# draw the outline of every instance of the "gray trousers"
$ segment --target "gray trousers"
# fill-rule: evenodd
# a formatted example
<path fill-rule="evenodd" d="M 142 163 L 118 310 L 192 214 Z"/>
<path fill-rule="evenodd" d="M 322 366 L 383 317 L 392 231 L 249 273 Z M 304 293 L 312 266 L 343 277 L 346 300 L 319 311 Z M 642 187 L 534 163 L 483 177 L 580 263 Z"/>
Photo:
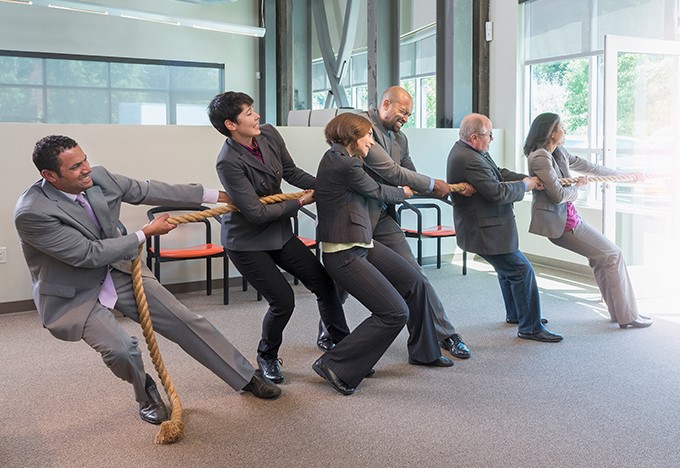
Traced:
<path fill-rule="evenodd" d="M 396 253 L 375 241 L 374 247 L 367 249 L 358 247 L 334 253 L 324 253 L 323 258 L 327 269 L 332 278 L 371 312 L 371 316 L 366 319 L 332 349 L 324 354 L 323 360 L 344 382 L 352 387 L 358 385 L 387 349 L 406 323 L 409 330 L 408 348 L 410 357 L 421 362 L 430 362 L 442 355 L 436 338 L 432 316 L 424 313 L 427 301 L 425 284 L 418 272 Z"/>
<path fill-rule="evenodd" d="M 441 341 L 456 333 L 455 328 L 448 318 L 445 309 L 434 288 L 415 258 L 403 232 L 394 219 L 385 210 L 381 214 L 377 224 L 374 228 L 373 233 L 373 239 L 379 242 L 394 251 L 416 268 L 416 269 L 425 279 L 428 302 L 428 307 L 425 313 L 430 313 L 433 317 L 437 339 Z"/>
<path fill-rule="evenodd" d="M 154 278 L 144 266 L 143 284 L 149 306 L 151 321 L 155 332 L 176 343 L 185 351 L 236 390 L 242 389 L 251 379 L 254 373 L 254 368 L 247 360 L 207 319 L 190 311 Z M 147 400 L 145 389 L 146 374 L 138 345 L 137 337 L 129 335 L 118 323 L 111 311 L 97 303 L 87 320 L 84 327 L 83 340 L 94 349 L 100 353 L 105 363 L 117 377 L 133 384 L 136 400 L 142 402 Z M 112 275 L 118 297 L 115 309 L 139 323 L 136 303 L 133 295 L 131 275 L 112 269 Z M 144 342 L 141 328 L 140 337 Z"/>
<path fill-rule="evenodd" d="M 588 259 L 590 266 L 593 270 L 595 279 L 612 319 L 621 324 L 629 323 L 639 318 L 636 300 L 623 255 L 618 246 L 582 219 L 572 231 L 565 232 L 561 237 L 549 240 L 554 244 L 584 256 Z"/>

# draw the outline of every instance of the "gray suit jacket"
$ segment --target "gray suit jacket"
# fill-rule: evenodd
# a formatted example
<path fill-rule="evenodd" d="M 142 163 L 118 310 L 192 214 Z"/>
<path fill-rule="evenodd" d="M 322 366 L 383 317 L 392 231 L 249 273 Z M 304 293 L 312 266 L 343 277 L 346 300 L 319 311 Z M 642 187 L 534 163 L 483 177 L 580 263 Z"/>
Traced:
<path fill-rule="evenodd" d="M 372 225 L 369 213 L 369 199 L 381 202 L 396 203 L 405 200 L 403 189 L 378 183 L 366 174 L 361 159 L 350 156 L 342 145 L 333 144 L 321 159 L 317 172 L 317 187 L 315 194 L 318 215 L 317 238 L 320 242 L 349 243 L 354 242 L 369 243 L 372 238 Z"/>
<path fill-rule="evenodd" d="M 74 341 L 81 339 L 85 321 L 94 307 L 109 266 L 129 272 L 129 262 L 138 254 L 138 237 L 133 233 L 122 237 L 117 230 L 121 203 L 180 206 L 190 204 L 200 205 L 204 189 L 199 185 L 170 185 L 154 181 L 143 182 L 110 173 L 101 166 L 92 169 L 93 186 L 85 193 L 102 227 L 102 233 L 97 229 L 84 210 L 43 178 L 25 191 L 18 200 L 14 214 L 14 220 L 33 282 L 33 297 L 43 324 L 56 338 Z"/>
<path fill-rule="evenodd" d="M 519 243 L 513 208 L 513 203 L 523 199 L 526 187 L 522 180 L 526 175 L 498 168 L 489 155 L 483 155 L 462 141 L 457 141 L 450 151 L 447 162 L 447 182 L 452 183 L 468 182 L 478 191 L 468 198 L 453 192 L 451 196 L 454 207 L 454 219 L 457 243 L 463 250 L 484 255 L 496 255 L 517 252 Z"/>
<path fill-rule="evenodd" d="M 359 114 L 371 121 L 374 138 L 376 143 L 370 150 L 364 161 L 366 172 L 378 182 L 384 184 L 396 186 L 408 186 L 414 190 L 423 193 L 428 192 L 431 180 L 429 176 L 418 174 L 410 157 L 407 136 L 402 132 L 388 132 L 383 126 L 378 117 L 376 110 L 370 110 Z M 369 203 L 371 219 L 375 227 L 380 215 L 382 203 L 374 200 Z"/>
<path fill-rule="evenodd" d="M 574 185 L 565 187 L 560 184 L 559 178 L 571 178 L 570 167 L 583 174 L 612 175 L 618 174 L 615 170 L 594 164 L 577 156 L 570 154 L 565 148 L 560 146 L 551 155 L 546 149 L 538 149 L 528 155 L 528 166 L 530 175 L 539 177 L 544 186 L 544 191 L 534 190 L 533 195 L 529 232 L 551 238 L 560 238 L 564 232 L 567 213 L 566 202 L 572 202 L 576 200 L 578 195 L 578 188 Z"/>
<path fill-rule="evenodd" d="M 272 125 L 261 125 L 261 135 L 255 137 L 264 160 L 264 164 L 259 161 L 241 145 L 230 138 L 226 140 L 217 158 L 217 174 L 226 191 L 240 211 L 222 215 L 222 245 L 231 250 L 240 251 L 279 250 L 293 235 L 290 217 L 296 214 L 299 208 L 297 200 L 288 200 L 273 204 L 264 205 L 259 201 L 260 197 L 282 193 L 281 186 L 282 179 L 293 185 L 302 189 L 315 189 L 315 177 L 296 166 L 286 147 L 285 143 L 279 132 Z"/>

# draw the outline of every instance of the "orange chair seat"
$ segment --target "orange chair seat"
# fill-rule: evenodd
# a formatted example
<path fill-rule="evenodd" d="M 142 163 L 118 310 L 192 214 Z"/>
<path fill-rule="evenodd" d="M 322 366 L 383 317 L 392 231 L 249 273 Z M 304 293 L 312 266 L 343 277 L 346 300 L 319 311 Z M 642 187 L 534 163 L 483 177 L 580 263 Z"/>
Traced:
<path fill-rule="evenodd" d="M 455 236 L 457 231 L 451 226 L 441 225 L 439 226 L 435 226 L 424 229 L 421 234 L 426 237 L 442 237 Z M 418 235 L 418 231 L 414 229 L 402 228 L 405 233 L 416 236 Z"/>
<path fill-rule="evenodd" d="M 199 245 L 180 249 L 160 249 L 160 257 L 171 258 L 198 258 L 213 255 L 217 255 L 222 253 L 224 249 L 221 245 L 207 244 L 203 244 Z M 153 253 L 153 248 L 148 249 Z"/>
<path fill-rule="evenodd" d="M 317 242 L 315 239 L 308 238 L 300 236 L 297 236 L 300 241 L 307 247 L 309 248 L 314 247 L 316 246 Z"/>

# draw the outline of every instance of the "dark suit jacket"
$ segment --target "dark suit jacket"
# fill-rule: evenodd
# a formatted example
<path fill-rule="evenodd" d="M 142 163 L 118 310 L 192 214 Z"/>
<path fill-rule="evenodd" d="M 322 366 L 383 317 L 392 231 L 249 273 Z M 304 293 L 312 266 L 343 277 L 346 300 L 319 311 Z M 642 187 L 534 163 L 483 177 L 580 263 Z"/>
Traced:
<path fill-rule="evenodd" d="M 33 297 L 43 324 L 55 337 L 65 340 L 76 341 L 81 339 L 85 321 L 94 307 L 109 265 L 129 273 L 130 260 L 137 256 L 139 243 L 135 232 L 122 237 L 116 230 L 122 202 L 134 204 L 182 206 L 189 204 L 201 205 L 204 189 L 199 185 L 170 185 L 155 181 L 139 181 L 110 173 L 101 166 L 92 168 L 93 186 L 85 192 L 104 232 L 99 231 L 83 209 L 44 179 L 37 182 L 23 193 L 15 207 L 14 220 L 33 282 Z"/>
<path fill-rule="evenodd" d="M 499 169 L 488 154 L 483 155 L 462 141 L 457 141 L 450 152 L 447 163 L 447 182 L 452 183 L 468 182 L 478 191 L 469 198 L 452 192 L 451 197 L 454 207 L 454 219 L 457 243 L 463 250 L 479 254 L 494 255 L 511 253 L 518 250 L 518 236 L 513 209 L 513 202 L 522 200 L 525 193 L 525 185 L 521 180 L 527 176 L 504 169 Z"/>
<path fill-rule="evenodd" d="M 359 158 L 350 157 L 343 145 L 335 144 L 324 154 L 317 171 L 317 188 L 315 194 L 318 215 L 317 238 L 321 242 L 346 243 L 354 242 L 369 243 L 372 238 L 372 226 L 368 208 L 369 199 L 392 203 L 398 203 L 405 199 L 403 189 L 380 184 L 367 175 Z"/>
<path fill-rule="evenodd" d="M 567 211 L 566 202 L 574 202 L 578 196 L 578 189 L 575 185 L 563 187 L 558 179 L 571 177 L 570 168 L 584 174 L 607 175 L 618 174 L 615 170 L 594 164 L 577 156 L 570 154 L 564 147 L 560 146 L 551 154 L 546 149 L 539 149 L 528 154 L 528 166 L 530 175 L 539 177 L 544 186 L 544 191 L 533 190 L 531 217 L 529 232 L 551 238 L 558 238 L 563 235 L 566 222 Z"/>
<path fill-rule="evenodd" d="M 217 158 L 217 171 L 219 179 L 239 211 L 222 215 L 222 244 L 228 249 L 238 251 L 279 250 L 293 235 L 290 218 L 298 212 L 298 200 L 288 200 L 273 204 L 264 205 L 259 201 L 260 197 L 281 193 L 281 179 L 301 189 L 314 189 L 316 178 L 296 166 L 286 147 L 284 140 L 276 129 L 270 125 L 261 125 L 261 135 L 254 138 L 259 146 L 264 160 L 264 165 L 250 154 L 242 145 L 230 138 L 226 140 Z"/>
<path fill-rule="evenodd" d="M 366 118 L 371 122 L 375 143 L 364 160 L 367 173 L 379 183 L 396 186 L 408 186 L 414 190 L 423 193 L 428 192 L 431 180 L 429 176 L 417 173 L 414 163 L 410 157 L 407 136 L 402 132 L 391 132 L 391 139 L 379 119 L 376 110 L 373 109 L 359 114 Z M 375 200 L 370 202 L 370 214 L 374 226 L 378 221 L 381 211 L 381 203 Z M 393 217 L 395 216 L 394 205 L 390 204 L 388 209 Z"/>

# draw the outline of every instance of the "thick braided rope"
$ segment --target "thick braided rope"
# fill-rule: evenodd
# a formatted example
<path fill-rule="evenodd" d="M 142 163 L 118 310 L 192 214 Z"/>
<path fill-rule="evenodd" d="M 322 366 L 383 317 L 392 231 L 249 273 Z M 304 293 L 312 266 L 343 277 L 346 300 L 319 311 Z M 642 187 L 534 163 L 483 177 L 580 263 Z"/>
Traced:
<path fill-rule="evenodd" d="M 183 408 L 173 383 L 166 369 L 158 347 L 150 317 L 148 304 L 143 286 L 141 263 L 142 244 L 140 245 L 137 257 L 132 262 L 132 280 L 133 290 L 138 309 L 139 320 L 152 361 L 165 390 L 171 405 L 171 419 L 162 423 L 159 432 L 153 441 L 158 444 L 169 444 L 181 440 L 184 434 Z M 174 217 L 168 218 L 169 223 L 177 225 L 185 223 L 201 221 L 209 217 L 238 210 L 234 205 L 224 205 L 216 208 Z M 306 192 L 287 194 L 277 194 L 260 198 L 263 205 L 301 198 Z"/>
<path fill-rule="evenodd" d="M 622 175 L 596 176 L 588 176 L 588 180 L 591 182 L 636 182 L 636 175 L 624 174 Z M 570 178 L 563 178 L 559 179 L 561 185 L 566 186 L 574 184 L 578 182 L 578 177 L 574 177 Z M 466 186 L 464 183 L 458 183 L 456 184 L 450 184 L 451 192 L 460 192 L 464 190 Z M 649 174 L 645 174 L 645 179 L 658 178 L 663 178 L 663 175 Z"/>
<path fill-rule="evenodd" d="M 636 176 L 629 174 L 624 174 L 620 175 L 596 176 L 588 176 L 588 181 L 593 182 L 636 182 Z M 565 178 L 559 179 L 560 183 L 564 186 L 571 185 L 577 183 L 579 178 L 577 177 L 573 177 L 571 178 Z M 661 176 L 653 175 L 645 175 L 645 178 L 655 178 Z"/>

